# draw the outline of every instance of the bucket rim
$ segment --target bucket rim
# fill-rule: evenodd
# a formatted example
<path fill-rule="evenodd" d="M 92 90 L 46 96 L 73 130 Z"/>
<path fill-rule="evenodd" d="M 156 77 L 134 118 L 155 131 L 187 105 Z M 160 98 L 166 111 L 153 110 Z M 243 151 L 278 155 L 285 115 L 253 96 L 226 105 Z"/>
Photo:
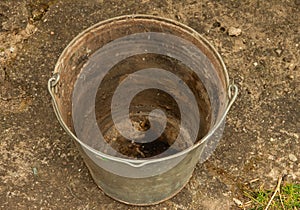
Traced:
<path fill-rule="evenodd" d="M 84 30 L 71 40 L 67 46 L 64 49 L 57 61 L 53 72 L 53 76 L 49 79 L 48 84 L 48 89 L 52 98 L 52 102 L 55 114 L 64 130 L 75 140 L 84 148 L 91 152 L 98 158 L 104 160 L 108 160 L 120 162 L 127 164 L 133 167 L 141 167 L 148 164 L 160 162 L 176 158 L 184 155 L 197 148 L 202 144 L 206 142 L 220 126 L 225 119 L 227 114 L 236 98 L 238 93 L 238 89 L 236 85 L 229 83 L 229 78 L 227 69 L 223 60 L 221 56 L 212 44 L 198 32 L 192 28 L 184 24 L 174 20 L 168 18 L 151 15 L 143 14 L 135 14 L 133 15 L 124 15 L 115 17 L 105 20 L 99 22 L 91 26 Z M 192 146 L 177 153 L 164 157 L 157 158 L 151 159 L 133 159 L 120 157 L 116 157 L 96 150 L 79 139 L 76 136 L 69 128 L 64 121 L 59 110 L 55 95 L 53 90 L 55 86 L 58 82 L 60 78 L 60 74 L 61 70 L 64 65 L 64 58 L 67 53 L 72 46 L 86 34 L 94 29 L 99 27 L 116 21 L 134 20 L 138 20 L 141 19 L 150 19 L 163 22 L 172 24 L 180 27 L 181 30 L 184 30 L 189 33 L 197 40 L 205 45 L 216 57 L 221 66 L 225 79 L 225 82 L 227 89 L 225 108 L 224 112 L 221 117 L 200 141 L 199 141 Z"/>

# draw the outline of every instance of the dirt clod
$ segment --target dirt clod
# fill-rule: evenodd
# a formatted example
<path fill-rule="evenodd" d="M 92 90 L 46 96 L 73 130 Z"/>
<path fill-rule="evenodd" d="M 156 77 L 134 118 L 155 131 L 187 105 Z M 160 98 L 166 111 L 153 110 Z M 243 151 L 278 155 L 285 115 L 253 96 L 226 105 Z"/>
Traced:
<path fill-rule="evenodd" d="M 292 162 L 296 162 L 298 160 L 296 156 L 293 154 L 289 154 L 288 156 L 290 161 L 291 160 Z"/>
<path fill-rule="evenodd" d="M 228 31 L 228 35 L 231 36 L 240 36 L 242 32 L 243 31 L 239 28 L 231 27 L 229 27 Z"/>

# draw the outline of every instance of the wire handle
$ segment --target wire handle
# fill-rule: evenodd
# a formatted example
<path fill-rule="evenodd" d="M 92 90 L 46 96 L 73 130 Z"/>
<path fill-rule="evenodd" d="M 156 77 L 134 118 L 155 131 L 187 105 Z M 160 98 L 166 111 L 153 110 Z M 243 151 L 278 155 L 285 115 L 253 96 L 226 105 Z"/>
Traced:
<path fill-rule="evenodd" d="M 66 132 L 68 134 L 82 146 L 95 154 L 97 158 L 99 158 L 103 160 L 112 160 L 111 156 L 108 155 L 101 152 L 97 151 L 89 146 L 81 142 L 65 123 L 62 118 L 61 114 L 58 107 L 54 93 L 55 88 L 59 81 L 60 77 L 59 73 L 55 73 L 48 81 L 48 90 L 51 96 L 52 100 L 52 102 L 55 114 L 59 122 Z M 225 117 L 226 116 L 237 97 L 238 93 L 238 88 L 233 82 L 228 88 L 228 92 L 229 102 L 223 116 Z M 136 168 L 155 162 L 157 161 L 155 160 L 131 160 L 114 157 L 113 160 L 121 162 Z M 161 161 L 167 159 L 169 158 L 162 158 Z M 193 148 L 189 148 L 190 151 Z M 97 153 L 101 153 L 101 155 L 99 154 Z"/>
<path fill-rule="evenodd" d="M 227 115 L 227 113 L 233 104 L 237 97 L 238 93 L 238 89 L 237 85 L 233 84 L 235 83 L 233 81 L 232 84 L 229 85 L 228 90 L 228 96 L 230 100 L 227 108 L 226 113 Z"/>
<path fill-rule="evenodd" d="M 51 96 L 52 100 L 52 102 L 55 114 L 59 122 L 64 129 L 71 137 L 76 139 L 77 141 L 77 138 L 74 133 L 70 130 L 63 120 L 57 104 L 56 99 L 54 94 L 54 90 L 59 81 L 60 77 L 59 73 L 55 73 L 48 81 L 48 90 Z"/>

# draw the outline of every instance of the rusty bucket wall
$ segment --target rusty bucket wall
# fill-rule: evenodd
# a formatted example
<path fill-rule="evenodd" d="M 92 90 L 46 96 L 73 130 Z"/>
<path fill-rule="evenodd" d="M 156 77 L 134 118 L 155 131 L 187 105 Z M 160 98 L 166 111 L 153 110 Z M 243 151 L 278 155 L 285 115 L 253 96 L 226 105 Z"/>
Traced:
<path fill-rule="evenodd" d="M 161 202 L 177 194 L 189 180 L 197 163 L 202 163 L 211 155 L 222 135 L 226 115 L 237 95 L 237 86 L 230 85 L 226 68 L 221 58 L 214 48 L 200 35 L 192 29 L 175 21 L 147 15 L 135 15 L 118 17 L 98 23 L 82 32 L 65 48 L 58 61 L 48 85 L 57 117 L 62 126 L 74 140 L 96 184 L 109 196 L 124 203 L 138 205 L 149 205 Z"/>

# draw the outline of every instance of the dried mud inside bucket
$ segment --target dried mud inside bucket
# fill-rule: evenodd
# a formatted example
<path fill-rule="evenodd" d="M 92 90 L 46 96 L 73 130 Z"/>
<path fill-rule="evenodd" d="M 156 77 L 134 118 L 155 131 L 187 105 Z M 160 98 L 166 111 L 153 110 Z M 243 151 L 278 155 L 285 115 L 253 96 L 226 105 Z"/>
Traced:
<path fill-rule="evenodd" d="M 144 53 L 131 56 L 123 60 L 112 67 L 104 77 L 97 89 L 94 103 L 95 109 L 95 116 L 97 124 L 97 131 L 95 131 L 95 127 L 89 120 L 93 114 L 88 109 L 78 106 L 76 112 L 81 111 L 86 112 L 86 117 L 81 120 L 79 130 L 78 137 L 85 143 L 98 151 L 114 156 L 133 159 L 158 158 L 168 156 L 184 150 L 190 147 L 206 135 L 210 128 L 211 124 L 211 106 L 209 97 L 206 88 L 193 70 L 177 59 L 168 56 L 151 53 Z M 113 96 L 118 86 L 133 73 L 142 70 L 151 68 L 164 70 L 173 73 L 186 84 L 192 92 L 197 102 L 197 108 L 199 112 L 199 116 L 194 116 L 190 119 L 191 123 L 198 117 L 200 121 L 196 141 L 191 141 L 190 130 L 190 126 L 182 128 L 180 108 L 172 95 L 164 91 L 154 88 L 146 89 L 136 94 L 130 104 L 129 110 L 129 115 L 132 127 L 139 131 L 148 131 L 152 126 L 149 120 L 149 113 L 155 109 L 159 109 L 165 113 L 167 120 L 166 126 L 162 134 L 156 139 L 150 142 L 143 143 L 134 141 L 123 136 L 116 127 L 111 115 L 111 105 Z M 138 85 L 149 82 L 147 77 L 131 77 L 130 80 L 133 84 Z M 86 72 L 90 70 L 88 65 L 84 65 L 80 73 L 88 81 Z M 82 94 L 78 97 L 73 98 L 73 103 L 81 103 L 85 100 Z M 181 94 L 180 89 L 173 92 L 179 98 L 186 99 Z M 117 123 L 121 124 L 126 116 L 119 115 Z M 87 84 L 87 88 L 94 88 L 93 83 Z M 183 135 L 177 139 L 181 129 Z M 104 136 L 99 138 L 99 131 Z M 96 71 L 101 73 L 101 67 Z M 98 78 L 93 73 L 92 78 Z M 79 74 L 78 79 L 82 78 Z M 91 61 L 87 60 L 87 64 Z"/>

